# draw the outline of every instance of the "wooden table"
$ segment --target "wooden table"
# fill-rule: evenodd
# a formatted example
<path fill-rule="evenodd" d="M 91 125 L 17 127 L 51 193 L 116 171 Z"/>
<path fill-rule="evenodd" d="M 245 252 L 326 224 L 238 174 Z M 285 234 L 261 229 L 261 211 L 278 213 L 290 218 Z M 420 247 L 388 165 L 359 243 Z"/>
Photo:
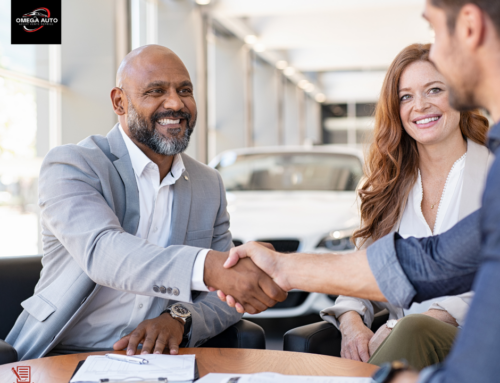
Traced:
<path fill-rule="evenodd" d="M 291 352 L 267 350 L 208 348 L 180 348 L 180 354 L 196 354 L 200 378 L 209 373 L 241 373 L 274 372 L 292 375 L 342 376 L 351 376 L 366 377 L 371 376 L 378 367 L 373 365 L 329 356 Z M 43 358 L 23 361 L 0 366 L 0 383 L 15 383 L 16 379 L 11 369 L 17 366 L 31 366 L 31 383 L 68 383 L 78 362 L 90 355 L 101 355 L 108 352 L 96 352 Z M 124 350 L 116 353 L 124 354 Z"/>

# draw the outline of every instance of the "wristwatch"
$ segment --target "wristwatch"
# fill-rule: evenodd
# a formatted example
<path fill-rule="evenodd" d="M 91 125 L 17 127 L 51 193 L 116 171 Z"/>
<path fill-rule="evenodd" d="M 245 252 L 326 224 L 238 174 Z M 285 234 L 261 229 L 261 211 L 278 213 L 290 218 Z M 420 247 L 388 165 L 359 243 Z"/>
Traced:
<path fill-rule="evenodd" d="M 379 370 L 376 371 L 372 378 L 375 383 L 388 383 L 394 378 L 397 373 L 410 370 L 409 366 L 405 360 L 395 361 L 391 363 L 385 363 L 381 366 Z"/>
<path fill-rule="evenodd" d="M 188 342 L 189 338 L 189 334 L 191 329 L 192 319 L 192 315 L 190 311 L 184 306 L 180 303 L 175 303 L 167 308 L 163 313 L 169 313 L 172 318 L 178 318 L 184 322 L 184 327 L 183 340 L 181 345 L 185 346 Z"/>
<path fill-rule="evenodd" d="M 179 302 L 168 307 L 166 311 L 164 312 L 168 312 L 172 317 L 173 318 L 179 318 L 185 323 L 183 324 L 187 324 L 188 320 L 191 321 L 192 317 L 191 312 Z"/>
<path fill-rule="evenodd" d="M 388 320 L 386 323 L 386 327 L 389 329 L 393 329 L 397 323 L 398 321 L 393 319 L 392 320 Z"/>

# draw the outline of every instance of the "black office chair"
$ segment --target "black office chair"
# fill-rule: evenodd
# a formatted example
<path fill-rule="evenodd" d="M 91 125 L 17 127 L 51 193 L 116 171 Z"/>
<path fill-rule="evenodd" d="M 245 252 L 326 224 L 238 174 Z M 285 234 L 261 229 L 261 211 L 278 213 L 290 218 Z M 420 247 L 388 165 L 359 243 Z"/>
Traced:
<path fill-rule="evenodd" d="M 21 302 L 33 295 L 34 288 L 39 279 L 42 267 L 40 254 L 35 256 L 24 256 L 0 257 L 0 303 L 2 310 L 0 317 L 0 364 L 16 362 L 18 358 L 16 350 L 3 340 L 7 335 L 22 311 Z M 204 343 L 201 347 L 234 348 L 265 349 L 265 333 L 261 326 L 246 320 L 240 320 L 239 322 L 228 328 L 225 331 Z"/>
<path fill-rule="evenodd" d="M 319 354 L 340 357 L 341 347 L 341 333 L 335 326 L 330 323 L 325 321 L 315 323 L 298 327 L 287 332 L 284 336 L 284 343 L 283 350 L 288 351 L 301 352 Z M 371 329 L 375 331 L 388 320 L 389 315 L 381 311 L 381 315 L 375 316 Z"/>

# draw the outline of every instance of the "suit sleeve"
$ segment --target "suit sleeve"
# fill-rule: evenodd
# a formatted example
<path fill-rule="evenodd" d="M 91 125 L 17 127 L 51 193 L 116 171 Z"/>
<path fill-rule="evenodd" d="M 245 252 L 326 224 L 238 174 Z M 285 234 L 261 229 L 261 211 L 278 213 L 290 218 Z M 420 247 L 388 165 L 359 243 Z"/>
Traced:
<path fill-rule="evenodd" d="M 191 270 L 200 248 L 185 246 L 170 246 L 166 248 L 154 245 L 145 240 L 125 232 L 111 206 L 113 202 L 105 199 L 104 195 L 112 193 L 108 190 L 104 190 L 99 178 L 80 152 L 80 148 L 72 146 L 62 146 L 54 149 L 47 155 L 41 169 L 39 185 L 39 203 L 41 211 L 42 226 L 65 247 L 77 263 L 92 280 L 98 284 L 122 291 L 166 299 L 172 298 L 185 302 L 191 302 L 190 275 L 186 270 Z M 178 296 L 162 293 L 157 287 L 176 288 L 180 291 Z"/>

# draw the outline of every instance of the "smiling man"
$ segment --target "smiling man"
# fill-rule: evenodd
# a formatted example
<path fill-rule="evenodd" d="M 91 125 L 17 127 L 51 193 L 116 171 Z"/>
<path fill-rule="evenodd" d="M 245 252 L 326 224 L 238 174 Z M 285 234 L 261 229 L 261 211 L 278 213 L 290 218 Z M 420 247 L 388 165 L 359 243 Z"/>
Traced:
<path fill-rule="evenodd" d="M 135 49 L 124 59 L 117 73 L 117 85 L 111 92 L 112 107 L 120 122 L 105 136 L 91 136 L 76 145 L 67 145 L 55 148 L 45 158 L 40 174 L 39 199 L 43 240 L 43 270 L 33 296 L 22 303 L 24 310 L 6 339 L 16 349 L 21 360 L 51 355 L 107 349 L 126 349 L 131 355 L 142 342 L 142 353 L 169 351 L 176 354 L 180 344 L 195 347 L 237 322 L 242 316 L 218 300 L 215 293 L 208 293 L 207 286 L 234 291 L 249 312 L 259 312 L 286 298 L 286 294 L 265 274 L 249 260 L 236 270 L 224 270 L 223 264 L 232 245 L 224 188 L 219 173 L 183 154 L 195 125 L 197 113 L 190 76 L 179 57 L 165 47 L 153 45 Z"/>

